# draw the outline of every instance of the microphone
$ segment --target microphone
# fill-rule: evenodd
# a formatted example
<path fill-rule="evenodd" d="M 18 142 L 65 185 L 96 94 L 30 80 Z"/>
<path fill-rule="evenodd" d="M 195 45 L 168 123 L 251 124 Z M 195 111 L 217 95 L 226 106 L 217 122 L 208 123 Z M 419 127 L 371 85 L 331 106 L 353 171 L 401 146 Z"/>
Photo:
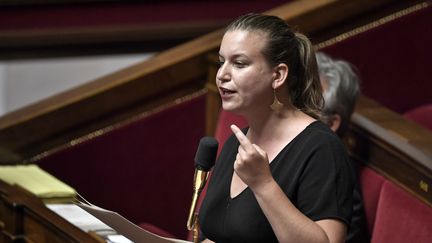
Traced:
<path fill-rule="evenodd" d="M 208 173 L 213 166 L 215 162 L 216 157 L 218 148 L 218 144 L 217 140 L 211 137 L 203 137 L 200 141 L 195 157 L 195 169 L 193 185 L 193 194 L 191 207 L 189 213 L 187 224 L 187 228 L 190 232 L 193 228 L 198 225 L 197 219 L 197 215 L 194 214 L 196 208 L 196 204 L 200 194 L 205 185 L 206 181 L 208 177 Z M 195 230 L 199 230 L 196 227 Z"/>

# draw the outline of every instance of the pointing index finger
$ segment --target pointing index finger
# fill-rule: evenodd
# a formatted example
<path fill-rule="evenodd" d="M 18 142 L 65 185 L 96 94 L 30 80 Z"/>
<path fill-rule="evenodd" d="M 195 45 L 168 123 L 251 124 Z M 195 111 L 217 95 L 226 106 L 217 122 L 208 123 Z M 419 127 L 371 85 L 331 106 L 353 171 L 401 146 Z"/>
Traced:
<path fill-rule="evenodd" d="M 236 125 L 232 124 L 230 127 L 232 131 L 238 140 L 240 144 L 243 148 L 243 149 L 247 150 L 249 149 L 253 149 L 253 147 L 250 141 L 245 135 Z"/>

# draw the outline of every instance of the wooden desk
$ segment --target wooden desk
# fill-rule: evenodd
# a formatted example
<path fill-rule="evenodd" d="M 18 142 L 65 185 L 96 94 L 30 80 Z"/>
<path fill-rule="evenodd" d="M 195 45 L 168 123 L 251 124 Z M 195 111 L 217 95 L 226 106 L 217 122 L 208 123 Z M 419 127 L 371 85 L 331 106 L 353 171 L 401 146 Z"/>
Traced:
<path fill-rule="evenodd" d="M 85 232 L 70 223 L 45 206 L 43 202 L 34 195 L 23 189 L 18 186 L 12 186 L 0 180 L 0 242 L 20 242 L 39 243 L 48 242 L 52 243 L 79 242 L 83 242 L 96 243 L 105 242 L 102 238 Z"/>

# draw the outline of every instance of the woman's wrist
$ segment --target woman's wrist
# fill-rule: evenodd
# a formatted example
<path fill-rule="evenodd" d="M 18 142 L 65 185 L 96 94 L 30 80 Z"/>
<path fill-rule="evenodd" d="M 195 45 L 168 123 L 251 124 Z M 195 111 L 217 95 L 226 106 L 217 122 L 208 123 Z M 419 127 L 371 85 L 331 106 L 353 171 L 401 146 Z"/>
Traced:
<path fill-rule="evenodd" d="M 256 185 L 254 185 L 251 189 L 257 198 L 258 197 L 265 197 L 267 193 L 268 194 L 272 195 L 275 190 L 277 190 L 278 185 L 272 176 L 269 179 L 261 181 L 261 182 Z"/>

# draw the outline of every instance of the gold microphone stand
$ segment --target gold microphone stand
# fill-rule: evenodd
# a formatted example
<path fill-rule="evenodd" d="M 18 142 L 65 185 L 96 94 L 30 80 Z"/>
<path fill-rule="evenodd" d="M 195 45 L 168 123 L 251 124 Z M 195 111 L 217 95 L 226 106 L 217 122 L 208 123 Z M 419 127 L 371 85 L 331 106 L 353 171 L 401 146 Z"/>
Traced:
<path fill-rule="evenodd" d="M 198 215 L 196 212 L 194 215 L 195 220 L 194 218 L 193 233 L 192 231 L 193 235 L 193 242 L 195 243 L 199 243 L 199 220 Z"/>
<path fill-rule="evenodd" d="M 199 214 L 195 213 L 197 201 L 198 201 L 199 195 L 204 187 L 208 176 L 208 172 L 206 171 L 196 169 L 195 172 L 194 177 L 193 194 L 191 207 L 189 213 L 187 224 L 187 228 L 189 231 L 193 230 L 193 237 L 194 243 L 198 243 L 199 241 L 199 224 L 198 215 Z"/>

